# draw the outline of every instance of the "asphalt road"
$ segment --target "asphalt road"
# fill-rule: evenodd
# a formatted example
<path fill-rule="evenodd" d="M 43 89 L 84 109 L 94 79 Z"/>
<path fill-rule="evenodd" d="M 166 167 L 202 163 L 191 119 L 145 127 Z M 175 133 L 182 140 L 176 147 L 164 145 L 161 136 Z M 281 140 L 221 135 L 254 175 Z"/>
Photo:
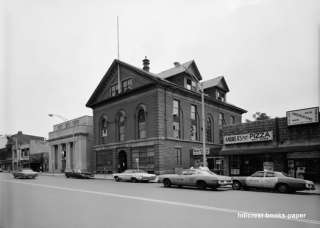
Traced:
<path fill-rule="evenodd" d="M 60 227 L 73 228 L 89 228 L 102 227 L 106 228 L 128 227 L 132 228 L 139 227 L 165 228 L 194 227 L 200 228 L 209 227 L 266 227 L 270 228 L 283 227 L 320 227 L 320 196 L 309 194 L 282 194 L 258 191 L 233 191 L 229 189 L 211 190 L 205 190 L 177 188 L 165 188 L 159 183 L 137 183 L 115 182 L 111 180 L 90 180 L 68 179 L 63 177 L 41 176 L 34 180 L 16 180 L 6 173 L 0 173 L 0 228 L 55 228 Z M 279 219 L 266 218 L 266 213 L 276 216 L 287 216 L 293 214 L 302 214 L 300 219 L 277 218 Z M 264 218 L 247 218 L 259 215 Z"/>

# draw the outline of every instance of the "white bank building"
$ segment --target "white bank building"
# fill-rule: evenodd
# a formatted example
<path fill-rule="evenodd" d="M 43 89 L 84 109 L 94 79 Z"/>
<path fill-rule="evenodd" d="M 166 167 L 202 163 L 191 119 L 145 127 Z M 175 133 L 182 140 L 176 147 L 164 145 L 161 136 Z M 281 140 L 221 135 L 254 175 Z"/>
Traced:
<path fill-rule="evenodd" d="M 49 162 L 49 172 L 62 172 L 74 170 L 87 170 L 91 171 L 94 167 L 94 158 L 92 150 L 93 134 L 93 120 L 92 116 L 83 116 L 78 118 L 67 121 L 53 126 L 53 131 L 49 133 L 49 143 L 50 147 Z"/>

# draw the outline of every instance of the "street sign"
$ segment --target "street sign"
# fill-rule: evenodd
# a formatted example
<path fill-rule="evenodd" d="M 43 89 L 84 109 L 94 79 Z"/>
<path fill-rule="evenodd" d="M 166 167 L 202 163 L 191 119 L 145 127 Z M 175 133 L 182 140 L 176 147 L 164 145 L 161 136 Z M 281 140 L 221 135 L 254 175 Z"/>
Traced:
<path fill-rule="evenodd" d="M 315 108 L 310 108 L 298 110 L 288 111 L 286 117 L 287 115 L 287 125 L 290 126 L 295 125 L 299 125 L 313 123 L 318 123 L 319 121 L 319 107 L 313 107 Z"/>

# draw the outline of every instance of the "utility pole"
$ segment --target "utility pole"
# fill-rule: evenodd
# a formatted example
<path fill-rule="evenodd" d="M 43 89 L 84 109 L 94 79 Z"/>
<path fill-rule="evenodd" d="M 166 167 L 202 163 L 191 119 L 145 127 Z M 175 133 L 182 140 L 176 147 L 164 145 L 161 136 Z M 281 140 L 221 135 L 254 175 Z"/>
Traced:
<path fill-rule="evenodd" d="M 207 167 L 206 149 L 206 145 L 205 142 L 206 138 L 205 131 L 205 109 L 204 96 L 204 92 L 203 85 L 201 82 L 201 89 L 200 87 L 201 94 L 201 98 L 202 114 L 202 132 L 203 144 L 202 142 L 203 146 L 203 166 L 206 167 Z"/>

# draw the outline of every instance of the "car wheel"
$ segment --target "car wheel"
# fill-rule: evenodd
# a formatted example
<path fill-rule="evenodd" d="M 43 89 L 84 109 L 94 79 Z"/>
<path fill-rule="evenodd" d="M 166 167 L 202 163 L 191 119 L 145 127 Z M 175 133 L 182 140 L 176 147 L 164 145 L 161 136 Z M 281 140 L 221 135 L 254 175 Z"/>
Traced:
<path fill-rule="evenodd" d="M 121 179 L 117 176 L 114 177 L 114 178 L 116 182 L 119 182 L 120 180 Z"/>
<path fill-rule="evenodd" d="M 164 179 L 163 181 L 164 187 L 171 187 L 171 181 L 168 179 Z"/>
<path fill-rule="evenodd" d="M 205 190 L 207 187 L 207 185 L 205 181 L 198 181 L 197 183 L 197 187 L 200 189 Z"/>
<path fill-rule="evenodd" d="M 131 182 L 133 183 L 137 183 L 139 181 L 135 178 L 131 178 Z"/>
<path fill-rule="evenodd" d="M 287 185 L 285 184 L 279 184 L 279 186 L 278 184 L 276 188 L 279 193 L 287 193 L 289 189 Z"/>
<path fill-rule="evenodd" d="M 232 189 L 235 190 L 240 190 L 241 188 L 241 183 L 238 181 L 234 181 L 232 185 Z"/>

